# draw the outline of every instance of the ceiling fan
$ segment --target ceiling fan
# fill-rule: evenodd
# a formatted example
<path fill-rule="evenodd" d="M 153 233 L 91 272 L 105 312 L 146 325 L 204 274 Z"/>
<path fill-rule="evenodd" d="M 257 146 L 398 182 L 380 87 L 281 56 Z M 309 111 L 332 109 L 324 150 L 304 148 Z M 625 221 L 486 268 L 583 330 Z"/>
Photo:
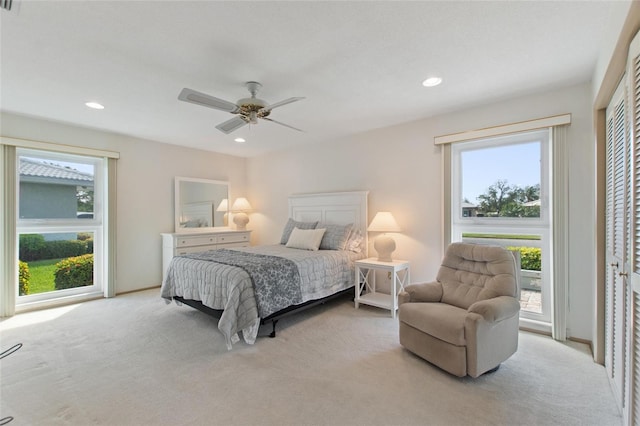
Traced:
<path fill-rule="evenodd" d="M 272 119 L 268 117 L 273 109 L 284 105 L 304 99 L 304 97 L 293 97 L 271 104 L 269 104 L 265 101 L 256 97 L 257 92 L 263 86 L 257 82 L 251 81 L 244 84 L 251 94 L 251 98 L 243 98 L 234 103 L 199 92 L 188 88 L 184 88 L 178 97 L 179 100 L 236 114 L 237 116 L 216 126 L 216 128 L 226 134 L 230 133 L 248 124 L 257 124 L 259 119 L 266 120 L 298 131 L 302 130 L 278 121 Z"/>

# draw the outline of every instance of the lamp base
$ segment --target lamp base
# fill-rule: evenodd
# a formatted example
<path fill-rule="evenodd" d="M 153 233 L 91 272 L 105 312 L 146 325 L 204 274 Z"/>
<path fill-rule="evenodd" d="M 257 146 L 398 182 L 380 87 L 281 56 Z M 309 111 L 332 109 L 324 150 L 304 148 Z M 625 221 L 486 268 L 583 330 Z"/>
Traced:
<path fill-rule="evenodd" d="M 387 235 L 384 234 L 377 237 L 374 242 L 374 247 L 378 255 L 378 261 L 392 262 L 391 253 L 396 249 L 396 244 L 394 239 Z"/>
<path fill-rule="evenodd" d="M 243 212 L 237 212 L 239 213 L 235 213 L 233 217 L 233 221 L 236 225 L 236 229 L 239 230 L 246 230 L 246 226 L 249 221 L 249 218 L 247 214 Z"/>

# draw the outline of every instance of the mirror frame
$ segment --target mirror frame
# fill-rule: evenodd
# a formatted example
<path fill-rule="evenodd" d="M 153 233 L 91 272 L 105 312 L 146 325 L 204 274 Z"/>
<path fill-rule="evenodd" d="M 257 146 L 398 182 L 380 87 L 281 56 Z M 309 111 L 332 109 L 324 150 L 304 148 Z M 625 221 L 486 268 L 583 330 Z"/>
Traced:
<path fill-rule="evenodd" d="M 181 203 L 181 191 L 180 186 L 184 183 L 196 183 L 226 186 L 227 192 L 226 196 L 229 200 L 229 182 L 225 181 L 184 177 L 176 176 L 174 179 L 174 233 L 185 233 L 210 232 L 216 230 L 229 229 L 228 225 L 208 227 L 198 227 L 192 228 L 180 227 Z M 213 206 L 213 214 L 215 215 L 216 206 L 222 200 L 211 200 L 217 204 Z"/>

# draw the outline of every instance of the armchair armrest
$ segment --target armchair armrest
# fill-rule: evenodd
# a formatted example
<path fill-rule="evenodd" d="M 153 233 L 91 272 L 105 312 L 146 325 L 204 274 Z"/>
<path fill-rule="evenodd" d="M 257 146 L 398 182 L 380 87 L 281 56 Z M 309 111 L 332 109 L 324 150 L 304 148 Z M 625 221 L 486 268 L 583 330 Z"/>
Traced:
<path fill-rule="evenodd" d="M 405 287 L 404 291 L 400 292 L 398 296 L 398 301 L 399 305 L 409 302 L 438 302 L 441 300 L 443 292 L 441 284 L 436 281 L 432 282 L 419 284 L 412 284 Z"/>
<path fill-rule="evenodd" d="M 488 322 L 498 322 L 511 317 L 519 312 L 520 308 L 519 302 L 516 298 L 508 296 L 500 296 L 495 298 L 479 301 L 472 304 L 468 309 L 468 313 L 476 313 L 480 315 Z"/>

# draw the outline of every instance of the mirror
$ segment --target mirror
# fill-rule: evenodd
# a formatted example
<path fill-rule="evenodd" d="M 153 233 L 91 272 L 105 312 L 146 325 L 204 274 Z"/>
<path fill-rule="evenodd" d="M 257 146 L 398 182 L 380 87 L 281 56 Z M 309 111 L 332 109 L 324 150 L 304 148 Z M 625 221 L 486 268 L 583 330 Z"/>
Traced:
<path fill-rule="evenodd" d="M 193 232 L 209 230 L 216 228 L 227 227 L 228 203 L 223 202 L 228 200 L 228 182 L 195 178 L 175 177 L 175 232 Z"/>

